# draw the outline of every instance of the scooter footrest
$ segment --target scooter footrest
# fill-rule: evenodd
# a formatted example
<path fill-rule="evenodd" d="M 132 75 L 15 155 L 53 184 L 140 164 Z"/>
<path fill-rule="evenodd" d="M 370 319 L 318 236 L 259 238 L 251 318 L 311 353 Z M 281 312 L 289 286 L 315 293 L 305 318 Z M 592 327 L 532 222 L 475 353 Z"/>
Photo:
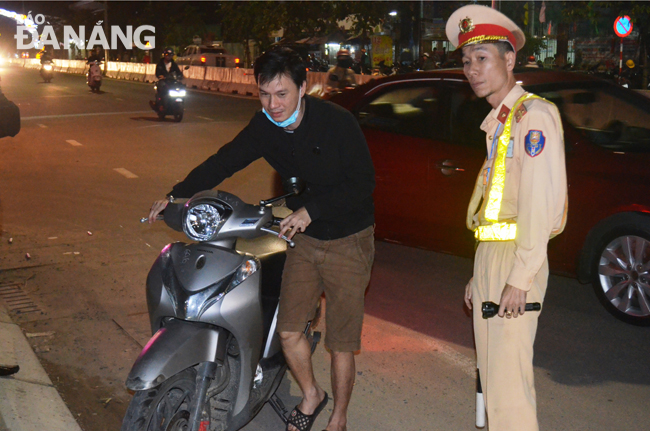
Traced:
<path fill-rule="evenodd" d="M 311 340 L 311 353 L 313 354 L 317 346 L 321 339 L 321 333 L 320 331 L 316 331 L 312 333 Z"/>
<path fill-rule="evenodd" d="M 285 406 L 281 400 L 277 395 L 278 394 L 273 394 L 269 400 L 269 403 L 276 413 L 281 419 L 287 425 L 287 418 L 289 413 Z"/>

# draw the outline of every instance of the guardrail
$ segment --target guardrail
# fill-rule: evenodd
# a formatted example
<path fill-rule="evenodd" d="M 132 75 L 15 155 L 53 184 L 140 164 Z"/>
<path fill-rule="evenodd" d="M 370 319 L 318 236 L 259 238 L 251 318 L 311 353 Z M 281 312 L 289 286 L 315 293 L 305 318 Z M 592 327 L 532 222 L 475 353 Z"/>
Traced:
<path fill-rule="evenodd" d="M 190 88 L 253 96 L 257 97 L 259 93 L 252 69 L 230 68 L 195 66 L 190 66 L 188 70 L 183 70 L 185 84 Z M 106 68 L 106 76 L 110 78 L 147 82 L 156 82 L 155 72 L 156 64 L 150 64 L 119 62 L 109 62 Z M 61 73 L 87 74 L 88 66 L 84 60 L 71 60 L 53 59 L 54 71 Z M 325 91 L 328 72 L 307 72 L 307 93 L 317 96 L 322 96 Z M 40 59 L 9 59 L 10 63 L 19 65 L 26 68 L 35 69 L 40 69 Z M 355 75 L 356 82 L 359 86 L 375 77 L 370 75 Z"/>

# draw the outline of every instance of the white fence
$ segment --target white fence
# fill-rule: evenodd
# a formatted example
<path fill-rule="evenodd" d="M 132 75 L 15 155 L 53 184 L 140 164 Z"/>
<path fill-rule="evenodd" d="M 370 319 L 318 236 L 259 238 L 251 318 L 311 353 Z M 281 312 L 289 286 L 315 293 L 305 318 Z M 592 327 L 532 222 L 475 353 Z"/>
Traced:
<path fill-rule="evenodd" d="M 229 68 L 194 66 L 190 66 L 189 69 L 183 71 L 185 85 L 191 88 L 229 93 L 235 93 L 245 95 L 258 96 L 258 89 L 252 69 Z M 149 64 L 118 62 L 107 62 L 106 76 L 110 78 L 147 82 L 155 82 L 155 64 Z M 64 73 L 87 74 L 88 66 L 84 60 L 68 60 L 54 59 L 54 71 Z M 321 96 L 324 92 L 328 74 L 324 72 L 307 72 L 307 92 L 312 95 Z M 11 63 L 32 69 L 40 69 L 40 59 L 9 59 Z M 357 84 L 363 84 L 374 77 L 369 75 L 355 75 Z"/>

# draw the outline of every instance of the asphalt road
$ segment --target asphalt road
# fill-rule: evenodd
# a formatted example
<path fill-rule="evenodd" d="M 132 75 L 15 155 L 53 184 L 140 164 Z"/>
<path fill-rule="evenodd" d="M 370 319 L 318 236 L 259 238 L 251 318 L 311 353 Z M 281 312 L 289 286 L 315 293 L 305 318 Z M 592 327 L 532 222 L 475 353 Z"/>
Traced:
<path fill-rule="evenodd" d="M 11 314 L 26 333 L 39 335 L 29 339 L 49 375 L 84 431 L 118 430 L 131 395 L 123 388 L 126 375 L 149 335 L 144 294 L 145 275 L 162 247 L 169 242 L 185 238 L 158 222 L 152 227 L 138 223 L 153 201 L 165 195 L 173 184 L 242 130 L 260 103 L 253 99 L 190 91 L 185 116 L 182 123 L 160 122 L 148 106 L 152 85 L 105 79 L 101 94 L 90 94 L 82 76 L 57 74 L 51 84 L 42 84 L 37 71 L 3 67 L 0 71 L 2 89 L 9 99 L 19 104 L 23 120 L 20 135 L 0 140 L 0 284 L 15 284 L 32 300 L 35 311 Z M 463 308 L 462 295 L 473 265 L 470 260 L 378 241 L 376 260 L 367 299 L 362 351 L 357 357 L 357 380 L 350 410 L 349 430 L 472 430 L 474 410 L 474 355 L 470 319 Z M 648 428 L 647 402 L 650 398 L 650 329 L 629 326 L 612 318 L 598 303 L 590 288 L 569 278 L 552 276 L 536 342 L 535 370 L 541 428 L 545 430 L 635 430 Z M 274 175 L 266 163 L 259 160 L 218 187 L 252 203 L 273 193 Z M 281 430 L 283 425 L 268 406 L 244 430 Z M 328 354 L 322 346 L 315 352 L 315 371 L 320 382 L 329 391 Z M 278 392 L 287 407 L 300 401 L 296 383 L 287 376 Z M 324 428 L 331 403 L 315 424 L 315 430 Z"/>

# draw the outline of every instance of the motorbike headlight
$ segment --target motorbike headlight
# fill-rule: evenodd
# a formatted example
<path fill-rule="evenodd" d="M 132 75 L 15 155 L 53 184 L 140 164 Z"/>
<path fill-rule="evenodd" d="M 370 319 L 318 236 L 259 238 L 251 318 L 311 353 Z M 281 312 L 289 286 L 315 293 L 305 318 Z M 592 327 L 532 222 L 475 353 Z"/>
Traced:
<path fill-rule="evenodd" d="M 49 71 L 52 70 L 52 65 L 44 65 L 43 67 L 44 69 Z"/>
<path fill-rule="evenodd" d="M 186 90 L 181 89 L 179 90 L 173 90 L 173 89 L 169 91 L 170 98 L 171 97 L 185 97 L 186 95 Z"/>
<path fill-rule="evenodd" d="M 224 223 L 228 215 L 226 209 L 220 205 L 214 202 L 199 202 L 192 204 L 190 201 L 190 206 L 186 208 L 185 220 L 183 226 L 184 233 L 190 238 L 196 241 L 209 241 L 216 235 L 221 227 Z"/>

